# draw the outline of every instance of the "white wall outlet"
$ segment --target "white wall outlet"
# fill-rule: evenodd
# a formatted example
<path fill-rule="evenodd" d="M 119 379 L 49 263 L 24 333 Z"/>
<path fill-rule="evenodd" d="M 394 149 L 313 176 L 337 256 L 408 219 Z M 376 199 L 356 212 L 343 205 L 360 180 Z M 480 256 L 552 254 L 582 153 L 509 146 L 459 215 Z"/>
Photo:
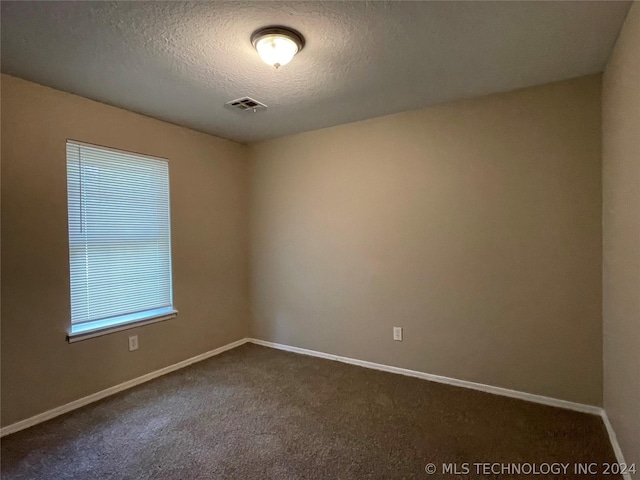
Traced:
<path fill-rule="evenodd" d="M 402 341 L 403 339 L 403 331 L 402 327 L 393 327 L 393 340 L 396 341 Z"/>
<path fill-rule="evenodd" d="M 138 349 L 138 336 L 136 335 L 132 336 L 129 336 L 129 351 L 133 351 Z"/>

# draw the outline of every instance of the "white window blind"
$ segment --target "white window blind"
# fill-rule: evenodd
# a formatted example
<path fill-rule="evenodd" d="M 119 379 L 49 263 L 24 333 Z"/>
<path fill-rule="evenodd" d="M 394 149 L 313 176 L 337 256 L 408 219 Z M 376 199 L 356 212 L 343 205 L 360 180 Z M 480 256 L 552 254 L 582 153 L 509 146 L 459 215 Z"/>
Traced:
<path fill-rule="evenodd" d="M 71 299 L 71 334 L 84 332 L 153 318 L 174 313 L 172 301 L 171 251 L 168 165 L 166 161 L 136 154 L 67 141 L 67 166 Z"/>

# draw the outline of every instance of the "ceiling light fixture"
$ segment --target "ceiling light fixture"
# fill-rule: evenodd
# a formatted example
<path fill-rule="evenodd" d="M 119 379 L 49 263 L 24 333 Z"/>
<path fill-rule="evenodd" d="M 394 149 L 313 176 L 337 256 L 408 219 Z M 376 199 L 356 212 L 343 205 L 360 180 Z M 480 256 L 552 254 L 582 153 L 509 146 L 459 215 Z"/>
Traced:
<path fill-rule="evenodd" d="M 277 69 L 282 66 L 290 62 L 297 53 L 304 47 L 305 41 L 303 36 L 295 30 L 289 28 L 277 26 L 273 26 L 260 29 L 254 32 L 251 37 L 251 42 L 258 52 L 263 61 L 269 65 L 273 66 Z"/>

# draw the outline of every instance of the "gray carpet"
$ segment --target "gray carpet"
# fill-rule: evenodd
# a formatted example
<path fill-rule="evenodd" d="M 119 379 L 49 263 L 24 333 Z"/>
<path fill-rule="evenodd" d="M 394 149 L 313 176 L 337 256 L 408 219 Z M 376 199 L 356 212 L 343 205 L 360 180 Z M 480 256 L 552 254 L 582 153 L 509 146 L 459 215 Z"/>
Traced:
<path fill-rule="evenodd" d="M 248 344 L 238 348 L 2 439 L 1 466 L 2 479 L 183 479 L 311 479 L 482 478 L 577 478 L 571 466 L 569 475 L 481 475 L 470 465 L 470 475 L 442 474 L 442 463 L 507 462 L 511 463 L 594 462 L 599 464 L 616 461 L 601 418 L 512 399 Z M 427 463 L 435 463 L 438 473 L 430 476 L 424 471 Z"/>

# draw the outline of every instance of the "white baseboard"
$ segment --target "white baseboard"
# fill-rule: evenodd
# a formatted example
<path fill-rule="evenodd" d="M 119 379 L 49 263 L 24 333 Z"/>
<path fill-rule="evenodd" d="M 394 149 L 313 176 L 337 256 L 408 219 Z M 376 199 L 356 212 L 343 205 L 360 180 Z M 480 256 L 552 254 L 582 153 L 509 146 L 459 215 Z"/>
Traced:
<path fill-rule="evenodd" d="M 246 343 L 248 339 L 244 338 L 172 365 L 163 368 L 103 390 L 34 416 L 17 422 L 0 429 L 0 437 L 25 429 L 104 398 L 114 394 L 141 384 L 166 374 L 217 355 L 228 350 L 235 348 Z"/>
<path fill-rule="evenodd" d="M 617 437 L 614 430 L 612 425 L 609 420 L 605 410 L 603 409 L 601 413 L 601 416 L 608 433 L 610 441 L 616 457 L 617 463 L 627 465 L 624 458 L 621 448 L 617 440 Z M 624 473 L 623 476 L 624 480 L 632 480 L 630 473 Z M 640 465 L 636 465 L 636 467 L 640 468 Z"/>
<path fill-rule="evenodd" d="M 519 399 L 537 403 L 595 415 L 601 415 L 602 411 L 601 407 L 578 403 L 504 388 L 432 374 L 371 362 L 316 351 L 257 339 L 249 338 L 248 341 L 255 344 L 273 348 L 327 359 L 360 366 L 367 368 L 419 378 L 441 383 Z"/>

